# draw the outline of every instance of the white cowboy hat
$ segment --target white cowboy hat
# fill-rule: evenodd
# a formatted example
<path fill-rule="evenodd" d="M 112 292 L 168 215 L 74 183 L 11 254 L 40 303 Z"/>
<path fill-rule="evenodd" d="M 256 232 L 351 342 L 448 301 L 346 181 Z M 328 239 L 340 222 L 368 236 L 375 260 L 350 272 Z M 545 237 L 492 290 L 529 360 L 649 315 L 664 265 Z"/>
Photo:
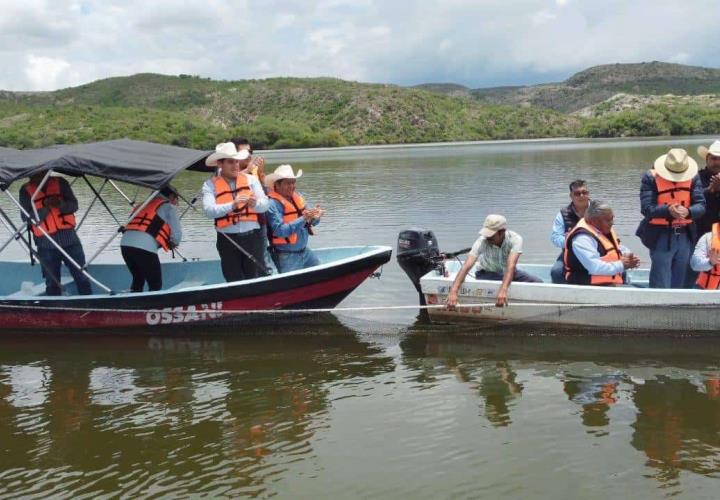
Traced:
<path fill-rule="evenodd" d="M 710 148 L 703 146 L 699 146 L 697 149 L 698 155 L 705 160 L 707 159 L 707 155 L 709 154 L 716 157 L 720 157 L 720 140 L 716 140 L 711 144 Z"/>
<path fill-rule="evenodd" d="M 247 159 L 250 155 L 249 151 L 245 149 L 238 151 L 234 143 L 230 142 L 225 143 L 216 144 L 215 152 L 208 156 L 205 161 L 206 166 L 213 167 L 217 166 L 218 160 L 227 159 L 231 159 L 242 160 Z"/>
<path fill-rule="evenodd" d="M 287 164 L 283 164 L 278 167 L 270 174 L 266 175 L 265 180 L 265 186 L 271 188 L 272 188 L 277 181 L 284 179 L 296 179 L 301 177 L 303 173 L 302 169 L 298 169 L 297 174 L 293 174 L 293 169 L 291 165 Z"/>
<path fill-rule="evenodd" d="M 657 158 L 654 163 L 654 168 L 658 175 L 663 178 L 672 182 L 682 182 L 690 180 L 698 173 L 698 165 L 687 153 L 684 149 L 678 148 L 672 148 L 668 153 Z"/>

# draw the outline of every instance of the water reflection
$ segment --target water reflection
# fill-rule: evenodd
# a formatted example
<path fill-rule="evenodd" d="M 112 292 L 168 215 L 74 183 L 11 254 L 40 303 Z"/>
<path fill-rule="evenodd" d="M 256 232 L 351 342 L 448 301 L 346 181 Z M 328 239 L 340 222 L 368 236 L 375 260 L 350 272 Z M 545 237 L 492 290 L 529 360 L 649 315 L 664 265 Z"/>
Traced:
<path fill-rule="evenodd" d="M 401 343 L 404 365 L 415 374 L 415 380 L 428 387 L 442 378 L 471 387 L 481 409 L 480 416 L 496 429 L 520 425 L 534 425 L 549 433 L 542 445 L 547 453 L 562 446 L 578 447 L 583 441 L 608 440 L 615 449 L 622 448 L 621 439 L 647 457 L 642 465 L 649 469 L 642 475 L 655 478 L 661 487 L 681 490 L 682 471 L 710 477 L 720 477 L 720 379 L 717 362 L 720 346 L 714 339 L 658 338 L 530 336 L 513 336 L 513 331 L 504 330 L 502 335 L 465 336 L 463 330 L 449 334 L 440 328 L 419 324 L 411 328 Z M 567 415 L 574 415 L 586 430 L 585 439 L 575 433 Z M 571 444 L 563 441 L 572 435 Z"/>
<path fill-rule="evenodd" d="M 353 333 L 336 321 L 315 330 L 312 335 L 230 338 L 226 336 L 199 340 L 176 338 L 106 338 L 0 339 L 0 472 L 0 497 L 35 492 L 43 496 L 63 491 L 94 496 L 116 492 L 128 497 L 151 490 L 174 497 L 200 492 L 209 495 L 264 494 L 271 480 L 295 461 L 312 459 L 314 433 L 328 425 L 329 386 L 394 370 L 393 361 L 370 343 L 359 341 Z"/>

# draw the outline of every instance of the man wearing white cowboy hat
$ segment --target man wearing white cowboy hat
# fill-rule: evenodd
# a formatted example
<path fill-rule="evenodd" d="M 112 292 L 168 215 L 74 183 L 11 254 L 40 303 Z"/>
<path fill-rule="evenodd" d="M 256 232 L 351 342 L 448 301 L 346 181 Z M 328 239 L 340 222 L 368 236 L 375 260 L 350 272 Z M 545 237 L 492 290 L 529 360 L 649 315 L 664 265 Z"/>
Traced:
<path fill-rule="evenodd" d="M 643 175 L 640 192 L 641 212 L 645 216 L 636 233 L 646 247 L 650 250 L 651 264 L 649 283 L 651 288 L 685 288 L 690 258 L 695 239 L 695 221 L 705 213 L 705 205 L 701 182 L 697 174 L 698 169 L 697 164 L 684 149 L 674 148 L 655 160 L 653 168 Z"/>
<path fill-rule="evenodd" d="M 467 275 L 477 262 L 475 278 L 485 280 L 502 281 L 496 296 L 496 307 L 503 307 L 508 304 L 507 293 L 512 281 L 521 282 L 542 283 L 541 279 L 517 268 L 517 264 L 522 253 L 523 238 L 517 233 L 507 229 L 507 224 L 505 216 L 492 214 L 486 217 L 478 238 L 473 245 L 464 264 L 458 273 L 449 291 L 446 303 L 447 309 L 454 310 L 458 301 L 458 292 Z"/>
<path fill-rule="evenodd" d="M 312 233 L 312 226 L 317 225 L 325 211 L 318 206 L 308 208 L 302 195 L 295 190 L 296 180 L 302 176 L 302 170 L 298 170 L 296 175 L 290 165 L 284 164 L 276 168 L 274 172 L 266 176 L 265 181 L 266 187 L 271 188 L 268 195 L 271 200 L 270 206 L 267 212 L 268 227 L 273 259 L 280 273 L 311 267 L 319 264 L 319 260 L 307 245 L 309 237 Z"/>
<path fill-rule="evenodd" d="M 702 184 L 706 206 L 706 212 L 697 222 L 697 235 L 700 236 L 710 232 L 712 225 L 720 220 L 720 140 L 715 140 L 708 149 L 708 147 L 702 146 L 698 147 L 698 155 L 705 161 L 705 167 L 698 172 L 699 177 Z"/>
<path fill-rule="evenodd" d="M 240 172 L 246 168 L 250 160 L 249 150 L 243 149 L 239 151 L 232 142 L 218 144 L 214 152 L 208 156 L 205 163 L 210 167 L 219 167 L 219 175 L 210 177 L 202 186 L 203 206 L 206 216 L 214 220 L 217 236 L 216 247 L 220 256 L 223 275 L 227 282 L 253 278 L 266 275 L 267 271 L 264 261 L 265 237 L 258 222 L 258 214 L 266 212 L 269 205 L 269 201 L 256 177 Z"/>

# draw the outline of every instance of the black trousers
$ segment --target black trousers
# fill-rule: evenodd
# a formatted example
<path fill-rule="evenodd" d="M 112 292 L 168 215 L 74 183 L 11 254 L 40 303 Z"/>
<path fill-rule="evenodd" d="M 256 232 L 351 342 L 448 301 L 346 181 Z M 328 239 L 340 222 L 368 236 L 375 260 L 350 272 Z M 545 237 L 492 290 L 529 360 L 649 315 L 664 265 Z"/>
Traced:
<path fill-rule="evenodd" d="M 132 275 L 131 292 L 142 292 L 144 287 L 145 282 L 147 282 L 149 291 L 154 291 L 162 289 L 162 275 L 160 262 L 157 253 L 148 251 L 133 247 L 121 246 L 121 250 L 122 256 Z"/>
<path fill-rule="evenodd" d="M 261 228 L 244 233 L 217 233 L 217 240 L 216 247 L 220 257 L 223 276 L 227 282 L 250 279 L 266 275 L 264 254 L 267 240 Z M 253 257 L 257 263 L 254 262 L 228 240 L 228 237 Z"/>

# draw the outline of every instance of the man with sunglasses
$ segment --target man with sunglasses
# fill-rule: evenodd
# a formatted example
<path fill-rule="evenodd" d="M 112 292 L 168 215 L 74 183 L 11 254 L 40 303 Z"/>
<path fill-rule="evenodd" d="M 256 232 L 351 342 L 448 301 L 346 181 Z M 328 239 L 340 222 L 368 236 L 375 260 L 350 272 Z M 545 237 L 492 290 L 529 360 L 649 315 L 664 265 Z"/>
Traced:
<path fill-rule="evenodd" d="M 563 259 L 566 235 L 575 227 L 580 219 L 584 217 L 585 213 L 590 201 L 590 193 L 585 180 L 577 179 L 569 184 L 570 195 L 571 203 L 559 211 L 554 220 L 550 239 L 553 245 L 561 249 L 560 255 L 554 264 L 551 270 L 551 279 L 554 284 L 566 284 Z"/>

